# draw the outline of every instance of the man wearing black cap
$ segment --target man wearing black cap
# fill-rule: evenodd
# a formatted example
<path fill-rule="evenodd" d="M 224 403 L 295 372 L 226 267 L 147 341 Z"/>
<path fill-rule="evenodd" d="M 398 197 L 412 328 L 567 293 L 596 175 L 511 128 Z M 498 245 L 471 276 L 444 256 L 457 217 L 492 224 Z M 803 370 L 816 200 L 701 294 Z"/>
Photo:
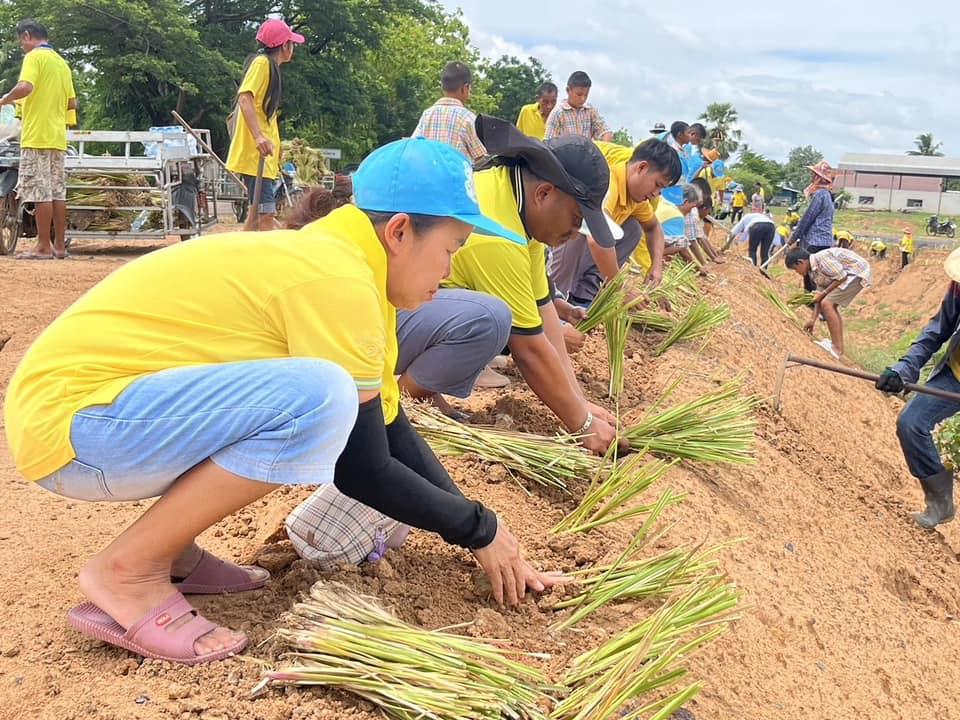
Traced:
<path fill-rule="evenodd" d="M 616 439 L 615 420 L 610 413 L 587 399 L 576 378 L 565 347 L 561 325 L 554 306 L 546 272 L 546 247 L 559 247 L 578 234 L 584 220 L 594 236 L 610 247 L 621 230 L 602 208 L 609 183 L 609 169 L 602 153 L 590 140 L 577 136 L 566 136 L 542 142 L 524 135 L 511 125 L 495 118 L 481 116 L 477 122 L 478 134 L 493 157 L 474 175 L 479 204 L 486 215 L 529 240 L 526 247 L 475 232 L 453 257 L 451 275 L 444 285 L 479 291 L 502 299 L 510 309 L 513 318 L 508 345 L 520 372 L 533 391 L 552 409 L 567 431 L 584 436 L 583 446 L 602 455 Z"/>

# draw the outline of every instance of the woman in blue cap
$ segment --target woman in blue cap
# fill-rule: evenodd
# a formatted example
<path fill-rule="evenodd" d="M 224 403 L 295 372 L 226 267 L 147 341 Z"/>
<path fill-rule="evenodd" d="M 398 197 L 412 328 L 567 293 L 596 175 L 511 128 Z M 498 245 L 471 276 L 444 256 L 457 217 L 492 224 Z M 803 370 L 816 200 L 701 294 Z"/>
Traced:
<path fill-rule="evenodd" d="M 223 235 L 167 248 L 129 263 L 98 284 L 55 320 L 27 351 L 8 388 L 4 410 L 6 432 L 18 469 L 26 478 L 59 495 L 92 502 L 160 499 L 79 571 L 79 585 L 88 602 L 69 611 L 70 624 L 80 632 L 147 657 L 188 664 L 221 659 L 244 649 L 247 637 L 203 619 L 182 594 L 234 592 L 263 586 L 267 573 L 217 560 L 194 545 L 195 538 L 211 525 L 283 485 L 335 484 L 342 492 L 408 524 L 431 530 L 471 550 L 492 581 L 495 597 L 517 601 L 527 587 L 540 591 L 557 581 L 525 563 L 516 540 L 488 509 L 464 498 L 401 414 L 393 371 L 396 358 L 396 308 L 412 309 L 429 300 L 450 270 L 451 257 L 473 231 L 513 235 L 481 214 L 475 198 L 471 170 L 461 155 L 445 145 L 421 139 L 397 141 L 371 154 L 355 176 L 357 206 L 342 207 L 306 231 Z M 169 292 L 170 278 L 178 278 L 177 292 Z"/>

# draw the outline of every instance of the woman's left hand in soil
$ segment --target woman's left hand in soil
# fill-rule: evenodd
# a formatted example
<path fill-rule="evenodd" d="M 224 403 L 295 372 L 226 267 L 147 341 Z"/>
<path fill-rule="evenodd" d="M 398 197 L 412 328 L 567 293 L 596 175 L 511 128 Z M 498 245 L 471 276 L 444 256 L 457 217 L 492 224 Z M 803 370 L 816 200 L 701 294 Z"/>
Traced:
<path fill-rule="evenodd" d="M 504 525 L 499 524 L 494 540 L 487 546 L 472 551 L 478 562 L 490 581 L 494 598 L 501 607 L 505 598 L 510 605 L 517 605 L 523 598 L 528 588 L 535 592 L 543 592 L 559 584 L 569 582 L 570 578 L 559 573 L 546 573 L 536 570 L 523 556 L 518 540 Z"/>
<path fill-rule="evenodd" d="M 603 407 L 594 403 L 588 401 L 586 404 L 588 409 L 594 416 L 603 420 L 615 428 L 618 423 L 617 419 L 613 414 Z"/>

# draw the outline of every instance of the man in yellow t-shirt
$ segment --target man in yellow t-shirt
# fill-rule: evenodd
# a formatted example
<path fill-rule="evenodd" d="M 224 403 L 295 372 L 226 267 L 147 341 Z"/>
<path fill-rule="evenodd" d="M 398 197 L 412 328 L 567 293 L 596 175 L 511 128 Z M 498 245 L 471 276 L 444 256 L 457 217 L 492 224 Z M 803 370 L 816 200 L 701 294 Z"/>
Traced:
<path fill-rule="evenodd" d="M 244 229 L 249 231 L 276 229 L 276 182 L 280 175 L 280 139 L 278 121 L 278 112 L 282 97 L 281 65 L 292 61 L 295 45 L 304 43 L 304 36 L 296 33 L 281 19 L 269 19 L 262 24 L 257 34 L 257 40 L 261 47 L 258 53 L 249 60 L 238 92 L 234 119 L 236 123 L 226 164 L 228 169 L 244 178 L 250 208 L 257 204 L 257 212 L 249 214 Z M 262 162 L 261 197 L 254 198 L 257 175 Z"/>
<path fill-rule="evenodd" d="M 912 228 L 906 227 L 904 231 L 900 244 L 901 258 L 901 269 L 906 268 L 912 260 L 915 249 L 915 243 Z"/>
<path fill-rule="evenodd" d="M 545 82 L 537 89 L 536 102 L 523 106 L 519 114 L 516 125 L 519 130 L 529 136 L 540 140 L 544 139 L 546 131 L 546 121 L 557 102 L 558 92 L 557 86 L 551 82 Z"/>
<path fill-rule="evenodd" d="M 615 418 L 600 406 L 588 401 L 573 371 L 546 272 L 546 247 L 556 249 L 575 236 L 585 221 L 600 242 L 611 246 L 613 221 L 603 210 L 603 199 L 609 185 L 609 170 L 600 150 L 586 137 L 571 135 L 542 142 L 525 135 L 505 121 L 482 115 L 477 124 L 478 133 L 493 158 L 483 171 L 475 174 L 479 205 L 485 214 L 529 241 L 523 246 L 502 238 L 474 233 L 453 258 L 451 273 L 443 286 L 475 290 L 502 299 L 511 310 L 512 320 L 508 346 L 522 376 L 537 396 L 551 409 L 567 430 L 583 437 L 582 444 L 596 454 L 604 454 L 615 438 Z"/>
<path fill-rule="evenodd" d="M 19 168 L 18 194 L 22 202 L 34 203 L 37 228 L 37 248 L 25 257 L 37 259 L 65 258 L 66 204 L 65 154 L 68 113 L 76 110 L 76 95 L 69 66 L 49 43 L 47 30 L 35 20 L 24 20 L 17 27 L 21 47 L 25 54 L 18 84 L 0 99 L 0 106 L 22 101 L 22 125 L 20 135 L 21 158 Z M 51 244 L 51 226 L 54 232 Z"/>
<path fill-rule="evenodd" d="M 610 169 L 610 182 L 604 207 L 622 231 L 622 236 L 609 246 L 588 235 L 582 235 L 554 251 L 549 272 L 558 290 L 574 304 L 585 307 L 591 303 L 603 282 L 612 279 L 633 254 L 647 274 L 647 281 L 654 285 L 659 284 L 663 269 L 664 236 L 653 205 L 664 188 L 672 185 L 680 178 L 681 168 L 679 156 L 666 142 L 649 138 L 634 149 L 600 141 L 596 142 Z M 642 234 L 646 236 L 646 244 L 640 244 Z"/>
<path fill-rule="evenodd" d="M 741 185 L 739 186 L 735 192 L 732 199 L 731 204 L 732 211 L 731 216 L 731 222 L 736 223 L 742 218 L 748 199 Z"/>
<path fill-rule="evenodd" d="M 201 619 L 181 594 L 236 592 L 262 587 L 269 574 L 209 558 L 193 542 L 210 525 L 283 485 L 336 485 L 342 493 L 400 522 L 440 534 L 448 542 L 469 548 L 491 580 L 495 598 L 517 604 L 527 586 L 540 592 L 557 581 L 534 570 L 523 558 L 516 540 L 489 509 L 464 497 L 404 416 L 394 375 L 397 307 L 412 310 L 430 300 L 470 231 L 513 234 L 482 214 L 474 196 L 471 168 L 454 149 L 431 141 L 405 139 L 379 149 L 364 161 L 355 176 L 355 201 L 300 231 L 230 234 L 172 246 L 130 262 L 96 285 L 54 321 L 26 352 L 11 381 L 4 405 L 5 431 L 19 472 L 55 494 L 91 502 L 143 500 L 160 496 L 143 515 L 81 569 L 78 583 L 90 602 L 69 611 L 70 624 L 79 631 L 144 656 L 189 664 L 222 659 L 244 649 L 245 636 Z M 341 545 L 363 541 L 375 528 L 354 529 L 320 516 L 306 536 L 335 537 Z M 169 278 L 179 278 L 178 292 L 169 293 Z"/>

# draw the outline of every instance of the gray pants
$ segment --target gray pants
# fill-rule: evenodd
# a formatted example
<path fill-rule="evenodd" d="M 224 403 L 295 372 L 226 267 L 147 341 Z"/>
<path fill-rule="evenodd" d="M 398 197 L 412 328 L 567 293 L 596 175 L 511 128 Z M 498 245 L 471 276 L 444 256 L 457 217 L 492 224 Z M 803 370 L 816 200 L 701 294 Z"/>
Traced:
<path fill-rule="evenodd" d="M 586 236 L 581 234 L 558 248 L 552 250 L 549 272 L 557 289 L 574 304 L 588 305 L 594 298 L 598 292 L 603 280 L 590 252 Z M 637 247 L 643 235 L 641 227 L 637 220 L 631 219 L 623 224 L 624 236 L 617 242 L 615 247 L 619 266 L 623 266 Z"/>
<path fill-rule="evenodd" d="M 399 351 L 396 369 L 396 374 L 406 374 L 421 387 L 427 390 L 462 398 L 468 397 L 477 378 L 484 368 L 508 343 L 513 316 L 507 304 L 498 298 L 483 293 L 461 289 L 441 289 L 433 299 L 414 311 L 398 311 L 398 337 Z"/>

